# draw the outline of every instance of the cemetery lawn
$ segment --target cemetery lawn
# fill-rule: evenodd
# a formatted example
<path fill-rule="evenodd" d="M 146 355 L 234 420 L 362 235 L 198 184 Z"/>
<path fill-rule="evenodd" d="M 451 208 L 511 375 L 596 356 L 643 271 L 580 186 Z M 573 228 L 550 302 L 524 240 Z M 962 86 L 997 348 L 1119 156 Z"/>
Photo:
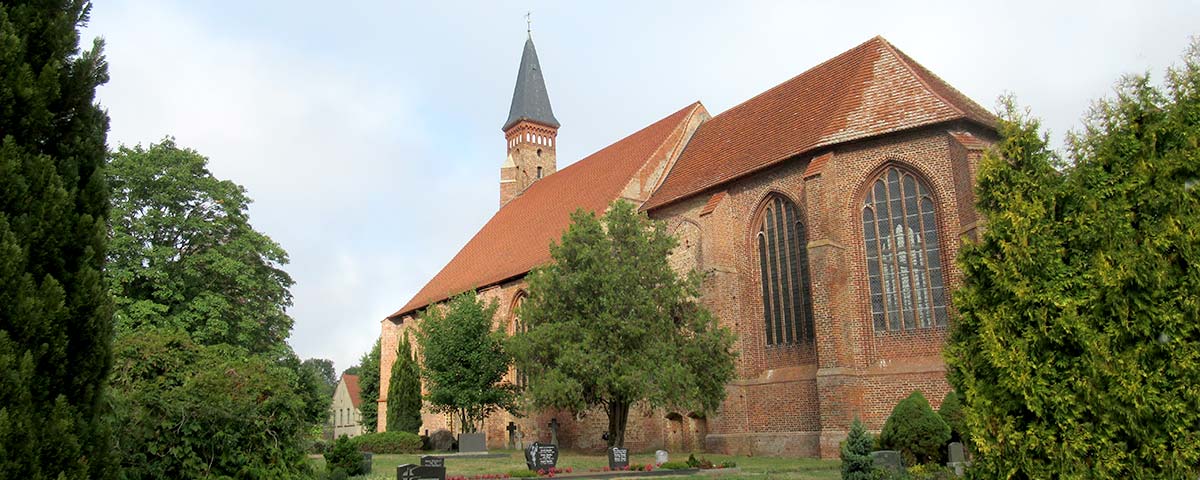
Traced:
<path fill-rule="evenodd" d="M 753 480 L 782 479 L 807 480 L 830 480 L 840 478 L 840 461 L 804 458 L 751 457 L 708 454 L 698 454 L 697 458 L 705 458 L 713 462 L 734 461 L 740 471 L 721 475 L 696 475 L 691 478 L 702 479 L 712 478 Z M 526 469 L 522 452 L 513 450 L 493 451 L 493 453 L 509 453 L 509 458 L 496 458 L 446 457 L 447 476 L 471 476 L 483 474 L 494 474 Z M 373 457 L 373 474 L 361 478 L 376 480 L 395 480 L 395 467 L 402 464 L 419 464 L 420 455 L 378 454 Z M 608 464 L 604 454 L 563 451 L 560 455 L 558 468 L 572 467 L 576 473 L 585 472 L 591 469 L 599 469 Z M 645 464 L 654 462 L 654 454 L 650 453 L 630 454 L 630 464 Z M 324 458 L 316 456 L 311 459 L 316 471 L 324 471 Z M 686 455 L 671 454 L 671 461 L 683 461 L 687 459 Z"/>

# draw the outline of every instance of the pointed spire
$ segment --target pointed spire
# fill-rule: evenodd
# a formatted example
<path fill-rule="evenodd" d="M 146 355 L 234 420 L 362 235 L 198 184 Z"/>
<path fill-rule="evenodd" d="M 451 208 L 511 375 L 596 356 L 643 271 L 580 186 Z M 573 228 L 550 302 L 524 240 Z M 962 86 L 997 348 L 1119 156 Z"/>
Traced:
<path fill-rule="evenodd" d="M 553 113 L 535 48 L 530 35 L 525 43 L 508 118 L 501 130 L 507 130 L 521 120 L 526 120 L 557 129 L 560 125 Z"/>

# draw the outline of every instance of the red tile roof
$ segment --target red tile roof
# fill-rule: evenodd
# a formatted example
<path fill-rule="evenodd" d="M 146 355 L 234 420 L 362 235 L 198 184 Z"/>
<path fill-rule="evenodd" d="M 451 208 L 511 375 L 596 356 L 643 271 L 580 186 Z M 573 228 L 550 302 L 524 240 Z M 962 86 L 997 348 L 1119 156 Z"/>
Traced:
<path fill-rule="evenodd" d="M 647 210 L 683 199 L 793 157 L 825 146 L 946 121 L 963 119 L 994 127 L 996 120 L 994 116 L 891 45 L 881 37 L 876 37 L 728 110 L 701 125 L 661 186 L 642 208 Z"/>
<path fill-rule="evenodd" d="M 342 379 L 345 384 L 353 406 L 355 407 L 359 407 L 361 403 L 361 399 L 359 383 L 359 378 L 357 375 L 347 374 L 343 374 Z"/>
<path fill-rule="evenodd" d="M 569 214 L 580 208 L 599 213 L 621 194 L 622 190 L 647 162 L 677 144 L 691 118 L 705 109 L 698 102 L 684 108 L 573 164 L 532 184 L 526 191 L 502 207 L 436 276 L 403 307 L 388 318 L 394 318 L 408 314 L 461 292 L 491 285 L 523 275 L 533 268 L 550 261 L 549 244 L 558 241 L 569 224 Z"/>

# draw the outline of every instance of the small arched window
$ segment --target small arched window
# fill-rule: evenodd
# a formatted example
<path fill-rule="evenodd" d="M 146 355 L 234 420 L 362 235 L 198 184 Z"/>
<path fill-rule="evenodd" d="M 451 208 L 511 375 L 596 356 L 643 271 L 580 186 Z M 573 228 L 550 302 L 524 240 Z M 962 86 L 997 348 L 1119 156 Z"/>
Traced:
<path fill-rule="evenodd" d="M 776 195 L 768 198 L 756 236 L 760 270 L 766 338 L 767 345 L 780 345 L 810 342 L 814 339 L 813 314 L 807 253 L 807 239 L 805 229 L 794 204 L 782 196 Z"/>
<path fill-rule="evenodd" d="M 934 203 L 928 187 L 911 173 L 892 166 L 875 179 L 864 201 L 862 216 L 873 321 L 876 332 L 897 331 L 946 325 L 947 317 L 945 295 Z"/>

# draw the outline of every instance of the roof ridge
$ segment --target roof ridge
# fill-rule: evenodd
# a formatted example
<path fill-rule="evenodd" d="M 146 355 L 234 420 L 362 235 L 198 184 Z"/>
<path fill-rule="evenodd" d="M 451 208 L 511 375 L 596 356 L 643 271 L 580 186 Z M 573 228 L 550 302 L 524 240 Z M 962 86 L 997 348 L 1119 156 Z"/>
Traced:
<path fill-rule="evenodd" d="M 854 52 L 870 43 L 880 40 L 887 41 L 878 35 L 840 53 L 798 74 L 788 78 L 735 105 L 730 107 L 718 114 L 713 116 L 714 119 L 721 116 L 773 91 L 777 88 L 787 84 L 805 75 Z"/>
<path fill-rule="evenodd" d="M 684 135 L 675 142 L 678 148 L 678 152 L 670 162 L 669 166 L 657 180 L 650 190 L 650 197 L 659 188 L 674 168 L 688 143 L 694 135 L 688 136 Z M 691 110 L 685 118 L 680 122 L 685 126 L 690 123 L 692 118 L 702 109 L 707 112 L 701 101 L 697 100 L 685 108 Z M 667 142 L 668 138 L 664 138 L 663 142 L 659 146 L 655 151 L 656 154 Z M 643 205 L 647 202 L 640 202 Z"/>
<path fill-rule="evenodd" d="M 885 39 L 878 37 L 889 52 L 894 55 L 900 64 L 913 76 L 920 82 L 924 89 L 955 111 L 964 117 L 969 117 L 970 115 L 957 105 L 937 92 L 929 83 L 920 72 L 917 71 L 908 61 L 908 57 L 900 52 L 897 48 Z"/>

